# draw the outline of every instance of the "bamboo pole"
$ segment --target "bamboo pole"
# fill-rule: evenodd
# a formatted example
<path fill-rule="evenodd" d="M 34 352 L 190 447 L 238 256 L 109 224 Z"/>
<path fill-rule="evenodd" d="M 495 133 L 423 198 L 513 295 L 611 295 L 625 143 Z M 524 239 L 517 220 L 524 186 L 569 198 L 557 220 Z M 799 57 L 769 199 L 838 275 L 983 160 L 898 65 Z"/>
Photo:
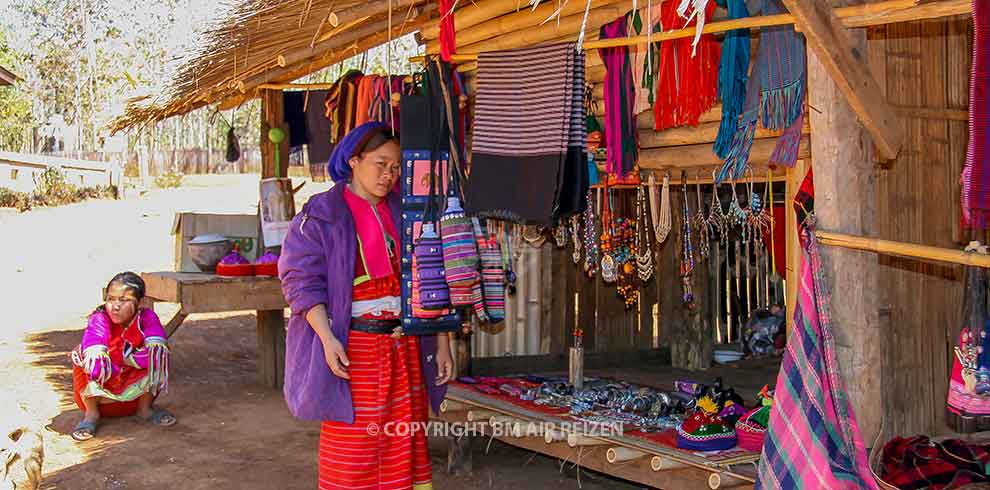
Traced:
<path fill-rule="evenodd" d="M 544 440 L 546 444 L 550 444 L 554 442 L 566 441 L 567 437 L 567 433 L 558 429 L 552 428 L 544 432 Z"/>
<path fill-rule="evenodd" d="M 638 459 L 647 456 L 645 452 L 620 446 L 608 448 L 606 455 L 606 461 L 610 463 L 624 462 Z"/>
<path fill-rule="evenodd" d="M 561 18 L 559 22 L 549 22 L 541 26 L 510 32 L 503 35 L 458 48 L 469 53 L 473 53 L 505 50 L 535 45 L 564 36 L 575 35 L 580 31 L 584 18 L 583 12 L 581 13 Z M 588 25 L 601 25 L 618 17 L 623 12 L 616 6 L 607 6 L 591 10 L 588 19 Z M 589 43 L 602 41 L 587 41 Z"/>
<path fill-rule="evenodd" d="M 743 486 L 750 486 L 749 482 L 736 478 L 732 476 L 713 472 L 709 476 L 708 481 L 708 485 L 711 490 L 725 489 Z"/>
<path fill-rule="evenodd" d="M 580 435 L 573 433 L 569 433 L 567 436 L 567 443 L 569 447 L 588 446 L 593 446 L 609 444 L 611 442 L 604 440 Z"/>
<path fill-rule="evenodd" d="M 556 23 L 556 18 L 545 23 L 545 19 L 558 10 L 558 5 L 555 1 L 542 4 L 534 10 L 528 8 L 497 17 L 477 25 L 466 28 L 457 25 L 456 40 L 458 46 L 467 46 L 512 32 L 518 31 L 552 23 Z M 586 3 L 577 1 L 568 2 L 560 12 L 560 19 L 577 14 L 583 15 Z M 432 39 L 426 43 L 426 54 L 436 54 L 440 52 L 439 39 Z M 617 3 L 621 0 L 592 0 L 591 9 L 595 9 Z"/>
<path fill-rule="evenodd" d="M 686 169 L 700 167 L 720 166 L 723 160 L 714 153 L 710 143 L 671 147 L 645 149 L 640 152 L 639 165 L 641 169 L 664 169 L 669 168 Z M 749 161 L 756 164 L 763 163 L 768 161 L 777 143 L 777 138 L 755 139 L 751 147 Z M 801 138 L 798 159 L 807 158 L 810 154 L 810 138 L 806 135 Z"/>
<path fill-rule="evenodd" d="M 890 255 L 971 266 L 990 268 L 990 255 L 966 252 L 960 250 L 944 248 L 851 235 L 818 230 L 815 234 L 822 245 L 874 252 L 879 254 Z"/>
<path fill-rule="evenodd" d="M 528 10 L 520 0 L 488 0 L 481 2 L 462 2 L 462 7 L 454 12 L 454 24 L 456 29 L 464 29 L 510 12 Z M 444 16 L 448 15 L 448 12 L 439 12 L 440 18 L 425 25 L 420 31 L 422 38 L 427 40 L 439 38 L 439 25 Z"/>
<path fill-rule="evenodd" d="M 678 469 L 687 467 L 688 465 L 671 459 L 667 457 L 656 455 L 651 458 L 650 466 L 653 471 L 660 471 Z"/>
<path fill-rule="evenodd" d="M 317 38 L 316 43 L 325 41 L 335 35 L 338 28 L 342 25 L 346 26 L 353 23 L 378 15 L 387 13 L 390 6 L 393 10 L 393 14 L 398 13 L 402 9 L 402 13 L 411 5 L 419 3 L 423 0 L 375 0 L 370 2 L 364 3 L 335 12 L 331 12 L 327 18 L 327 23 L 335 29 L 323 34 Z"/>
<path fill-rule="evenodd" d="M 447 399 L 446 399 L 441 402 L 439 409 L 441 413 L 447 413 L 467 410 L 469 407 L 468 405 L 463 403 Z"/>
<path fill-rule="evenodd" d="M 290 90 L 323 90 L 335 88 L 336 83 L 265 83 L 257 86 L 258 89 Z"/>
<path fill-rule="evenodd" d="M 916 5 L 915 0 L 889 0 L 880 2 L 837 8 L 834 12 L 846 28 L 874 26 L 902 21 L 944 17 L 969 13 L 973 7 L 965 0 L 954 0 Z M 766 16 L 756 16 L 706 23 L 703 28 L 703 33 L 716 33 L 745 28 L 753 29 L 781 25 L 793 25 L 796 21 L 790 13 Z M 584 43 L 585 50 L 647 44 L 648 37 L 643 35 L 591 41 Z M 690 37 L 694 36 L 696 31 L 694 26 L 660 33 L 653 33 L 652 38 L 653 42 Z M 472 50 L 476 46 L 466 46 L 463 50 L 466 54 L 453 55 L 452 63 L 477 60 L 477 51 Z M 589 25 L 598 25 L 602 22 L 593 22 L 589 21 Z M 415 57 L 412 61 L 421 61 L 423 57 Z"/>
<path fill-rule="evenodd" d="M 479 422 L 488 420 L 493 416 L 499 413 L 489 410 L 477 409 L 473 409 L 468 411 L 465 419 L 469 422 Z"/>

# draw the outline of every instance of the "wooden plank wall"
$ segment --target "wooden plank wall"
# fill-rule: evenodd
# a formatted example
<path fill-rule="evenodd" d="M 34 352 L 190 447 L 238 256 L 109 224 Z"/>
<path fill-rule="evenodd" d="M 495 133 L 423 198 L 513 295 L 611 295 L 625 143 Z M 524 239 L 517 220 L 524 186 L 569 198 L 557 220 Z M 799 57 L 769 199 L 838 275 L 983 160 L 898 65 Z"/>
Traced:
<path fill-rule="evenodd" d="M 890 340 L 883 361 L 883 381 L 886 435 L 947 432 L 944 410 L 952 348 L 960 329 L 963 277 L 961 268 L 880 256 L 881 316 Z M 877 173 L 877 233 L 880 238 L 945 247 L 957 247 L 965 238 L 959 226 L 959 176 L 965 160 L 967 129 L 966 121 L 904 116 L 905 144 L 896 160 Z M 972 47 L 972 21 L 966 17 L 879 26 L 869 30 L 869 55 L 872 69 L 889 101 L 896 106 L 938 109 L 967 109 Z"/>

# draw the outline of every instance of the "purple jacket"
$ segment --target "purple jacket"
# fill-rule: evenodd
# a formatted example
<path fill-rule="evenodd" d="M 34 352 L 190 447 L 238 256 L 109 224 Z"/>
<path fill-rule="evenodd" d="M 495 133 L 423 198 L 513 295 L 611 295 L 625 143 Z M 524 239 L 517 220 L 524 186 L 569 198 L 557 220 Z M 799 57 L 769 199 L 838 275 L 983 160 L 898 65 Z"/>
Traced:
<path fill-rule="evenodd" d="M 286 344 L 284 395 L 292 415 L 301 419 L 334 421 L 353 423 L 354 413 L 349 382 L 334 375 L 327 365 L 321 341 L 304 316 L 314 305 L 325 304 L 330 318 L 332 334 L 346 347 L 349 333 L 357 241 L 353 218 L 343 196 L 344 185 L 337 185 L 327 191 L 313 196 L 292 221 L 283 244 L 278 266 L 283 292 L 292 312 L 288 327 Z M 436 335 L 422 336 L 420 346 L 423 377 L 432 409 L 437 412 L 446 392 L 446 386 L 435 386 L 437 367 L 435 359 L 437 344 Z M 394 193 L 388 198 L 394 222 L 401 223 L 398 195 Z"/>

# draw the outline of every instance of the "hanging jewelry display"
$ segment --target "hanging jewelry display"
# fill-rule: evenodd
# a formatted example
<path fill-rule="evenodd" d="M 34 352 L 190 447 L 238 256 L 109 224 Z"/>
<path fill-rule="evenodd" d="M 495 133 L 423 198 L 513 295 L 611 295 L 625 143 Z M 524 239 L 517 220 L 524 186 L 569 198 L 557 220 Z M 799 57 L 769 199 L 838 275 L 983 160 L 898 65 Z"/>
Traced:
<path fill-rule="evenodd" d="M 683 290 L 683 295 L 682 299 L 685 306 L 689 309 L 694 309 L 695 307 L 692 283 L 692 273 L 694 269 L 694 257 L 692 240 L 691 236 L 690 215 L 687 196 L 688 190 L 686 172 L 681 173 L 683 197 L 682 201 L 683 205 L 682 236 L 682 250 L 680 268 L 680 272 Z"/>
<path fill-rule="evenodd" d="M 597 272 L 599 256 L 599 248 L 597 239 L 598 235 L 597 230 L 597 220 L 595 213 L 599 201 L 596 197 L 596 191 L 589 189 L 587 193 L 587 197 L 588 205 L 584 216 L 585 220 L 584 235 L 585 256 L 584 269 L 589 277 L 593 277 Z"/>
<path fill-rule="evenodd" d="M 637 191 L 637 214 L 639 221 L 636 234 L 636 265 L 638 275 L 641 281 L 646 282 L 651 278 L 654 272 L 653 255 L 653 248 L 650 243 L 650 223 L 647 219 L 647 214 L 645 208 L 645 192 L 641 185 Z"/>
<path fill-rule="evenodd" d="M 558 226 L 554 228 L 553 233 L 554 240 L 557 248 L 562 248 L 566 247 L 569 231 L 567 221 L 561 220 L 558 224 Z"/>
<path fill-rule="evenodd" d="M 670 196 L 669 186 L 670 178 L 669 170 L 664 176 L 660 199 L 659 215 L 653 215 L 657 244 L 662 244 L 667 238 L 672 227 Z"/>
<path fill-rule="evenodd" d="M 606 188 L 601 212 L 602 218 L 602 232 L 600 236 L 600 249 L 602 257 L 601 262 L 601 277 L 607 283 L 613 283 L 617 281 L 618 277 L 618 265 L 614 256 L 614 252 L 617 245 L 613 227 L 613 218 L 611 206 L 611 190 Z"/>
<path fill-rule="evenodd" d="M 582 254 L 582 243 L 580 230 L 581 216 L 576 214 L 571 217 L 571 224 L 570 228 L 573 248 L 572 257 L 574 264 L 578 264 L 581 262 Z"/>
<path fill-rule="evenodd" d="M 710 232 L 717 232 L 721 241 L 725 242 L 727 234 L 726 232 L 728 225 L 728 219 L 722 209 L 722 204 L 718 195 L 717 183 L 712 189 L 712 197 L 709 212 L 709 216 L 707 220 Z M 713 178 L 715 174 L 713 171 Z"/>
<path fill-rule="evenodd" d="M 746 213 L 739 204 L 739 200 L 736 191 L 736 184 L 734 179 L 732 182 L 732 202 L 730 203 L 727 215 L 731 225 L 733 226 L 742 227 L 746 221 Z"/>
<path fill-rule="evenodd" d="M 515 233 L 502 223 L 500 237 L 502 241 L 501 247 L 503 252 L 503 265 L 505 272 L 505 290 L 507 295 L 511 296 L 515 295 L 516 289 L 516 277 L 514 270 L 515 259 L 517 256 L 518 244 L 514 237 Z"/>
<path fill-rule="evenodd" d="M 696 180 L 696 190 L 697 210 L 692 221 L 693 226 L 698 234 L 698 250 L 699 260 L 706 261 L 709 257 L 711 233 L 710 224 L 704 212 L 702 201 L 702 196 L 700 180 Z"/>
<path fill-rule="evenodd" d="M 542 227 L 534 225 L 522 225 L 519 234 L 521 238 L 535 248 L 541 248 L 546 241 L 546 236 Z"/>
<path fill-rule="evenodd" d="M 638 301 L 640 284 L 637 268 L 637 251 L 635 243 L 636 236 L 638 232 L 636 219 L 631 218 L 619 217 L 616 221 L 615 233 L 613 235 L 613 255 L 617 264 L 618 274 L 617 281 L 618 285 L 617 289 L 626 309 L 630 310 L 635 307 Z"/>

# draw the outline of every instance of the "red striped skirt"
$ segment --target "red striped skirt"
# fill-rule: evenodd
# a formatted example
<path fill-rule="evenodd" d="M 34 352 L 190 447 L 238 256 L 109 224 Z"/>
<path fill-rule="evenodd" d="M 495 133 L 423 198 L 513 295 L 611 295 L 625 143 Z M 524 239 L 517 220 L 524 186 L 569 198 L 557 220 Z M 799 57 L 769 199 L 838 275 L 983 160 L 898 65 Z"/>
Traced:
<path fill-rule="evenodd" d="M 431 466 L 424 427 L 428 419 L 427 399 L 421 371 L 418 336 L 405 336 L 395 340 L 389 335 L 363 333 L 351 330 L 346 351 L 351 364 L 348 368 L 355 416 L 354 424 L 324 421 L 321 428 L 319 459 L 319 490 L 356 489 L 432 489 Z"/>

